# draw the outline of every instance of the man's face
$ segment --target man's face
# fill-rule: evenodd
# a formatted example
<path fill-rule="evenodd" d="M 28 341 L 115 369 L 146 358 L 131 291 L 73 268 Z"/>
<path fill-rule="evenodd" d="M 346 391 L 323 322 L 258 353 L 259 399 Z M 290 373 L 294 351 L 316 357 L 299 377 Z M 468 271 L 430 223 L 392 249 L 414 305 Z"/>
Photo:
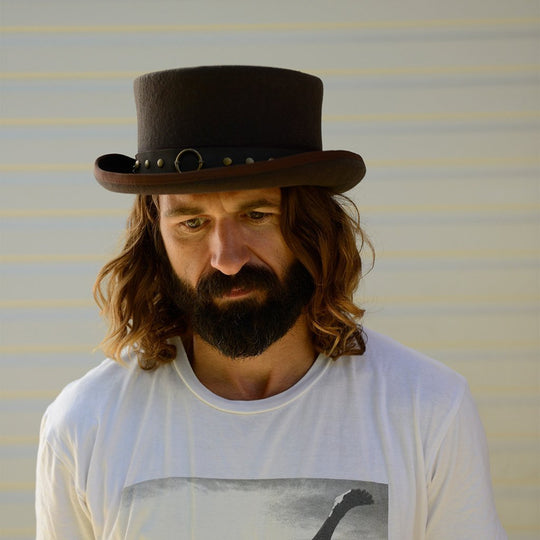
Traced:
<path fill-rule="evenodd" d="M 161 235 L 174 273 L 169 292 L 181 310 L 191 316 L 194 331 L 228 357 L 257 356 L 287 332 L 296 321 L 313 291 L 313 282 L 306 270 L 296 259 L 284 241 L 280 227 L 280 211 L 281 193 L 278 188 L 272 188 L 212 194 L 164 195 L 159 198 Z"/>

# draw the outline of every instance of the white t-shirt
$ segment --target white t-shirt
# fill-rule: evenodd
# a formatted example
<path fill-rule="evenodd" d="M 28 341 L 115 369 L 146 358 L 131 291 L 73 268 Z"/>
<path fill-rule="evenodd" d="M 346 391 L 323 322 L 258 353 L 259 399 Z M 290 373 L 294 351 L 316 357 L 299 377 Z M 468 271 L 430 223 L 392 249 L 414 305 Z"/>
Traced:
<path fill-rule="evenodd" d="M 231 401 L 213 394 L 196 379 L 179 339 L 177 360 L 148 373 L 132 362 L 126 367 L 108 359 L 79 380 L 68 385 L 44 414 L 38 459 L 36 511 L 39 540 L 91 538 L 112 539 L 312 540 L 331 539 L 454 540 L 506 539 L 494 507 L 484 432 L 465 380 L 450 369 L 369 330 L 366 354 L 332 361 L 321 354 L 306 375 L 292 387 L 276 396 L 254 401 Z"/>

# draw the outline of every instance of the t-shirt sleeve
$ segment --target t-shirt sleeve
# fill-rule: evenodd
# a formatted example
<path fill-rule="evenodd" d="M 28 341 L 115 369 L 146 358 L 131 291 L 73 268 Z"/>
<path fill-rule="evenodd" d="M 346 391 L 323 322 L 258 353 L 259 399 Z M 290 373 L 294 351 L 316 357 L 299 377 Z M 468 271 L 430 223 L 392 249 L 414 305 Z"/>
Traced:
<path fill-rule="evenodd" d="M 57 540 L 74 539 L 89 540 L 95 538 L 84 499 L 78 492 L 74 480 L 74 472 L 65 459 L 61 459 L 46 436 L 47 414 L 43 418 L 38 452 L 36 476 L 36 540 Z"/>
<path fill-rule="evenodd" d="M 491 480 L 487 444 L 484 430 L 477 409 L 470 392 L 467 387 L 457 412 L 438 448 L 434 454 L 431 465 L 428 469 L 428 501 L 429 509 L 426 538 L 430 540 L 456 540 L 505 540 L 507 536 L 501 525 L 495 509 Z"/>

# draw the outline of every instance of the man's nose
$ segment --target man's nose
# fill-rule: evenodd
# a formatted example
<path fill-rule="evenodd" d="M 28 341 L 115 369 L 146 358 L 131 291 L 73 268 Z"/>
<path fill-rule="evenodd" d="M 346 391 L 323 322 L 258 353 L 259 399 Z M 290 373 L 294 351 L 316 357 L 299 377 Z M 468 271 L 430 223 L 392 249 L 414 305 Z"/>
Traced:
<path fill-rule="evenodd" d="M 249 261 L 250 255 L 241 226 L 232 222 L 216 224 L 211 239 L 211 263 L 212 267 L 227 275 L 236 275 L 244 265 Z"/>

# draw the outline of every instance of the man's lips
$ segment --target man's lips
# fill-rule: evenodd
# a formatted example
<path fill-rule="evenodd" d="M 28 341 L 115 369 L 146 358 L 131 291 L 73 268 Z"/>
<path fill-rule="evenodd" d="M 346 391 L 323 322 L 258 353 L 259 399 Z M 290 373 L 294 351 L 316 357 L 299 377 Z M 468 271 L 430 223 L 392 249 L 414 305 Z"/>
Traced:
<path fill-rule="evenodd" d="M 218 302 L 221 301 L 243 299 L 247 297 L 252 297 L 261 300 L 265 297 L 265 291 L 258 287 L 245 286 L 247 287 L 234 287 L 213 299 Z"/>
<path fill-rule="evenodd" d="M 232 287 L 228 292 L 224 294 L 224 296 L 229 297 L 234 297 L 243 296 L 253 291 L 253 288 L 247 287 Z"/>

